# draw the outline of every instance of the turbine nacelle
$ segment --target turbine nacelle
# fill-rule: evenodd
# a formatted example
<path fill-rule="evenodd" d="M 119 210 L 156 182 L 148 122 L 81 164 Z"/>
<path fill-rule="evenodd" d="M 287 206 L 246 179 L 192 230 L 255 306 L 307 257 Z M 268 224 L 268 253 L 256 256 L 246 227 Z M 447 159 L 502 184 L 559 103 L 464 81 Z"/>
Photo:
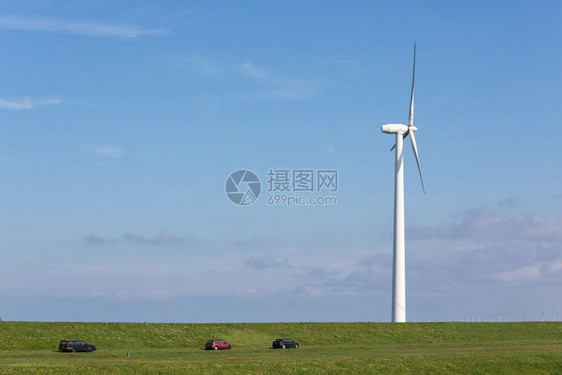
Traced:
<path fill-rule="evenodd" d="M 406 134 L 408 131 L 408 127 L 407 125 L 399 124 L 386 124 L 381 126 L 381 129 L 383 133 L 394 134 L 398 133 L 399 134 Z M 414 131 L 416 130 L 418 129 L 414 129 Z"/>

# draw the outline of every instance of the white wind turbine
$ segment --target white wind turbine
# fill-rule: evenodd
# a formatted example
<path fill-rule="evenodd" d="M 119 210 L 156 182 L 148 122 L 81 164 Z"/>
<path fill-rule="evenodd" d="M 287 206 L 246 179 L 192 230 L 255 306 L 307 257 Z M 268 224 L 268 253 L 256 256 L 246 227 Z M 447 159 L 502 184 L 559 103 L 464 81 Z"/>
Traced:
<path fill-rule="evenodd" d="M 411 140 L 412 147 L 416 160 L 424 194 L 425 188 L 418 155 L 414 132 L 418 130 L 413 124 L 414 106 L 414 83 L 415 77 L 416 45 L 414 45 L 413 74 L 412 79 L 411 98 L 408 125 L 398 124 L 386 124 L 381 127 L 382 132 L 396 135 L 396 142 L 391 151 L 395 148 L 395 190 L 394 213 L 394 230 L 393 253 L 393 286 L 392 309 L 392 322 L 406 322 L 406 296 L 405 265 L 405 236 L 404 213 L 404 185 L 403 162 L 403 139 L 409 135 Z"/>

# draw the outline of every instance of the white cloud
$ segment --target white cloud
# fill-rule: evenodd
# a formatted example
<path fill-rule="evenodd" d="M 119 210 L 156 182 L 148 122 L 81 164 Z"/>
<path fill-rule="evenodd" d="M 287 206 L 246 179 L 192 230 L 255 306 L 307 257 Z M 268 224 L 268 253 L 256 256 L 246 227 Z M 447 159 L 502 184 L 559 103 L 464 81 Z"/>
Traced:
<path fill-rule="evenodd" d="M 520 202 L 520 199 L 517 197 L 508 197 L 498 201 L 498 205 L 502 207 L 513 207 L 517 206 Z"/>
<path fill-rule="evenodd" d="M 546 266 L 546 270 L 548 273 L 557 274 L 562 274 L 562 261 L 556 261 L 551 263 Z"/>
<path fill-rule="evenodd" d="M 213 56 L 211 57 L 198 55 L 182 59 L 181 62 L 186 62 L 190 65 L 198 68 L 204 74 L 211 77 L 228 80 L 232 80 L 232 76 L 239 75 L 252 79 L 259 88 L 259 91 L 254 93 L 241 95 L 241 97 L 249 99 L 268 100 L 272 99 L 295 100 L 307 100 L 311 98 L 316 94 L 317 90 L 313 82 L 306 80 L 287 78 L 279 74 L 259 66 L 249 61 L 234 64 L 230 61 L 228 56 Z"/>
<path fill-rule="evenodd" d="M 562 241 L 562 217 L 547 218 L 537 215 L 528 215 L 519 217 L 513 216 L 502 215 L 496 211 L 484 209 L 476 209 L 466 212 L 459 223 L 453 224 L 444 224 L 436 226 L 414 227 L 409 230 L 409 235 L 413 238 L 447 238 L 470 239 L 494 239 L 517 240 L 527 240 L 532 241 L 541 240 L 548 241 L 553 240 L 558 241 Z"/>
<path fill-rule="evenodd" d="M 222 78 L 226 77 L 229 73 L 229 66 L 222 59 L 215 57 L 211 57 L 199 55 L 188 57 L 180 60 L 181 63 L 185 62 L 190 65 L 195 67 L 201 71 L 201 73 L 207 76 L 217 78 L 219 77 Z"/>
<path fill-rule="evenodd" d="M 166 232 L 161 232 L 155 236 L 157 237 L 151 238 L 130 233 L 123 233 L 122 237 L 125 241 L 129 241 L 135 243 L 146 245 L 178 245 L 186 244 L 186 240 L 183 238 L 177 237 Z"/>
<path fill-rule="evenodd" d="M 20 100 L 8 100 L 0 99 L 0 108 L 12 110 L 30 110 L 35 108 L 38 106 L 48 106 L 57 105 L 61 103 L 62 99 L 59 97 L 42 100 L 36 100 L 30 97 L 26 96 Z"/>
<path fill-rule="evenodd" d="M 56 98 L 54 98 L 43 100 L 36 101 L 36 104 L 41 105 L 57 105 L 61 103 L 62 101 L 60 97 Z"/>
<path fill-rule="evenodd" d="M 118 158 L 122 156 L 124 152 L 121 148 L 112 146 L 97 146 L 95 147 L 94 148 L 94 152 L 100 156 L 108 157 L 113 158 Z"/>
<path fill-rule="evenodd" d="M 115 294 L 115 298 L 122 300 L 126 300 L 130 298 L 132 295 L 132 293 L 128 290 L 118 290 Z"/>
<path fill-rule="evenodd" d="M 501 281 L 514 283 L 538 281 L 549 281 L 557 280 L 562 274 L 562 263 L 559 259 L 551 262 L 539 264 L 535 264 L 528 266 L 522 267 L 507 271 L 495 273 L 491 275 L 492 279 Z"/>
<path fill-rule="evenodd" d="M 305 81 L 293 80 L 289 80 L 279 84 L 280 87 L 271 91 L 265 93 L 260 96 L 266 100 L 270 98 L 275 99 L 298 100 L 305 100 L 309 99 L 313 97 L 316 91 L 314 86 L 312 83 Z"/>
<path fill-rule="evenodd" d="M 147 298 L 151 299 L 162 300 L 166 299 L 170 296 L 170 292 L 169 291 L 157 289 L 158 290 L 152 290 L 147 292 L 144 296 Z"/>
<path fill-rule="evenodd" d="M 262 80 L 266 80 L 270 79 L 269 75 L 267 74 L 265 70 L 259 68 L 253 64 L 249 62 L 245 62 L 241 65 L 240 69 L 242 74 L 250 77 Z"/>
<path fill-rule="evenodd" d="M 91 233 L 84 237 L 84 241 L 90 244 L 95 245 L 102 245 L 115 243 L 116 241 L 115 239 L 103 237 L 92 233 Z"/>
<path fill-rule="evenodd" d="M 537 265 L 530 266 L 522 267 L 514 270 L 503 272 L 499 272 L 492 275 L 492 278 L 501 281 L 518 283 L 516 282 L 534 281 L 538 281 L 541 277 L 541 267 Z"/>
<path fill-rule="evenodd" d="M 126 26 L 100 23 L 95 21 L 87 20 L 61 20 L 37 18 L 29 18 L 11 15 L 11 16 L 0 17 L 0 28 L 10 30 L 20 30 L 57 33 L 74 34 L 101 37 L 109 37 L 132 38 L 148 35 L 163 35 L 166 31 L 162 29 L 144 29 L 132 26 Z"/>
<path fill-rule="evenodd" d="M 245 265 L 256 270 L 275 269 L 292 268 L 292 266 L 285 258 L 285 261 L 279 261 L 274 257 L 270 255 L 266 255 L 258 257 L 253 257 L 249 259 L 245 263 Z"/>
<path fill-rule="evenodd" d="M 273 88 L 269 90 L 255 95 L 250 95 L 250 97 L 261 99 L 274 99 L 297 100 L 307 100 L 314 96 L 316 89 L 311 82 L 297 79 L 284 79 L 272 74 L 250 62 L 244 62 L 240 67 L 240 71 L 242 75 L 255 79 Z"/>
<path fill-rule="evenodd" d="M 91 245 L 111 245 L 127 243 L 131 243 L 145 245 L 153 245 L 157 246 L 170 245 L 193 245 L 200 242 L 195 239 L 187 239 L 175 236 L 165 231 L 159 233 L 154 237 L 150 237 L 129 233 L 122 233 L 121 238 L 106 237 L 91 233 L 83 237 L 85 242 Z"/>

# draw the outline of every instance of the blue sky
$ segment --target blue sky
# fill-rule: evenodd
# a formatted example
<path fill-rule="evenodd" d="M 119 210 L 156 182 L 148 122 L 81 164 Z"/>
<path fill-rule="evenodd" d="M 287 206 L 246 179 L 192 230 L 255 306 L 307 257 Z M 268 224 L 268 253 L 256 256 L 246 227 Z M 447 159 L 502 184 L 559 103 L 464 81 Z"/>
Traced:
<path fill-rule="evenodd" d="M 392 260 L 393 138 L 379 131 L 382 123 L 407 122 L 413 43 L 417 43 L 415 133 L 428 194 L 422 192 L 410 146 L 405 144 L 407 288 L 408 320 L 509 319 L 561 319 L 562 245 L 562 180 L 559 166 L 562 152 L 556 130 L 561 117 L 562 7 L 554 1 L 419 2 L 284 2 L 276 4 L 252 2 L 158 2 L 2 2 L 0 17 L 2 63 L 0 67 L 0 205 L 0 316 L 7 320 L 161 321 L 390 321 Z M 336 205 L 285 206 L 268 204 L 267 175 L 269 170 L 338 170 Z M 251 169 L 262 181 L 262 193 L 255 203 L 243 207 L 231 203 L 224 192 L 227 176 L 239 169 Z"/>

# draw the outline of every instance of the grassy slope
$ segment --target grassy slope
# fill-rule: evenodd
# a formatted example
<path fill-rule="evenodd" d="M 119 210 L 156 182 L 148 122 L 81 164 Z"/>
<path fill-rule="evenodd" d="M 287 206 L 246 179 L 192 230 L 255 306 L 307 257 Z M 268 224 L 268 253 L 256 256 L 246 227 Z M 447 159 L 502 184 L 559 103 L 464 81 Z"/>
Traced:
<path fill-rule="evenodd" d="M 13 374 L 43 373 L 70 374 L 114 373 L 121 374 L 154 373 L 168 374 L 183 373 L 264 373 L 292 373 L 315 374 L 340 373 L 520 373 L 562 373 L 562 323 L 424 323 L 394 324 L 368 323 L 274 323 L 178 324 L 0 322 L 0 373 Z M 94 353 L 63 354 L 55 352 L 59 340 L 64 338 L 85 340 L 98 346 L 98 351 Z M 208 338 L 222 338 L 234 344 L 232 351 L 206 352 L 201 349 Z M 302 346 L 297 350 L 269 350 L 272 339 L 283 336 L 297 340 Z M 126 358 L 126 351 L 131 351 L 131 359 Z"/>

